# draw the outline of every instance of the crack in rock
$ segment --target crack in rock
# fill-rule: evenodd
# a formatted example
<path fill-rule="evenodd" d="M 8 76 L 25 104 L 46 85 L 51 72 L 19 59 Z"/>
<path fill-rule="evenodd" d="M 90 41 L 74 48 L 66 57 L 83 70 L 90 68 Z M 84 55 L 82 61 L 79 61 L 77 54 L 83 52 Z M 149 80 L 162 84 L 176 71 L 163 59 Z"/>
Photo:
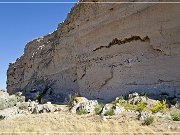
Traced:
<path fill-rule="evenodd" d="M 111 76 L 104 81 L 104 83 L 99 87 L 101 88 L 107 84 L 114 76 L 113 71 L 113 66 L 111 66 Z"/>
<path fill-rule="evenodd" d="M 167 83 L 176 82 L 180 82 L 180 80 L 163 80 L 159 79 L 157 82 L 151 83 L 136 83 L 136 82 L 125 84 L 128 85 L 155 85 L 163 83 Z"/>
<path fill-rule="evenodd" d="M 93 50 L 94 51 L 96 51 L 103 48 L 109 48 L 115 45 L 120 45 L 135 41 L 139 41 L 138 40 L 142 42 L 145 42 L 150 41 L 150 38 L 147 36 L 143 38 L 142 38 L 139 36 L 132 36 L 129 38 L 125 38 L 124 40 L 120 40 L 116 38 L 111 41 L 113 42 L 110 42 L 108 46 L 101 46 Z"/>
<path fill-rule="evenodd" d="M 86 74 L 86 65 L 83 71 L 84 71 L 84 72 L 81 77 L 80 79 L 84 79 L 83 78 Z"/>

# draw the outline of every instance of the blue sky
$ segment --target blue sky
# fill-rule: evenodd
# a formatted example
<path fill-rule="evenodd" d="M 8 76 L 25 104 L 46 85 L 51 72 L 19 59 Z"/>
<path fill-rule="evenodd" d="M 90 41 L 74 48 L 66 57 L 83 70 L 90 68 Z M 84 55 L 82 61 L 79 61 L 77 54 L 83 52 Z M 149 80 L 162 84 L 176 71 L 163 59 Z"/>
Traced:
<path fill-rule="evenodd" d="M 26 43 L 31 40 L 38 37 L 49 33 L 53 31 L 57 28 L 58 23 L 64 21 L 67 15 L 71 8 L 75 4 L 0 4 L 0 89 L 5 89 L 6 87 L 6 73 L 9 63 L 14 61 L 23 54 L 23 51 Z M 33 1 L 46 2 L 51 1 L 49 0 L 26 0 L 33 2 Z M 54 1 L 61 1 L 63 2 L 68 0 L 53 0 Z M 8 0 L 9 1 L 24 1 L 22 0 Z M 0 2 L 4 2 L 3 1 L 7 2 L 7 0 L 2 0 L 0 0 Z M 70 0 L 69 1 L 77 1 L 75 0 Z"/>

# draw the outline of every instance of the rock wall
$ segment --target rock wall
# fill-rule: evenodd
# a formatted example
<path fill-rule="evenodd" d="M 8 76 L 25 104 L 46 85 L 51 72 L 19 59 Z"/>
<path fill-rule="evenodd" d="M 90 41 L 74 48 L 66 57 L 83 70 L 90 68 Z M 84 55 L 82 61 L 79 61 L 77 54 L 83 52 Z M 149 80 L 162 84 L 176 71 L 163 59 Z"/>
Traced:
<path fill-rule="evenodd" d="M 47 101 L 56 102 L 63 102 L 69 93 L 78 93 L 88 98 L 106 101 L 111 100 L 119 95 L 128 93 L 132 91 L 142 92 L 142 91 L 154 94 L 158 94 L 164 92 L 174 95 L 180 93 L 180 17 L 180 4 L 170 4 L 144 3 L 138 4 L 133 3 L 115 4 L 103 4 L 93 2 L 93 4 L 76 4 L 68 15 L 66 20 L 58 26 L 57 30 L 52 33 L 29 42 L 26 46 L 24 51 L 24 55 L 15 62 L 10 64 L 7 74 L 8 78 L 7 83 L 7 91 L 11 94 L 21 90 L 27 98 L 40 100 L 43 102 Z"/>

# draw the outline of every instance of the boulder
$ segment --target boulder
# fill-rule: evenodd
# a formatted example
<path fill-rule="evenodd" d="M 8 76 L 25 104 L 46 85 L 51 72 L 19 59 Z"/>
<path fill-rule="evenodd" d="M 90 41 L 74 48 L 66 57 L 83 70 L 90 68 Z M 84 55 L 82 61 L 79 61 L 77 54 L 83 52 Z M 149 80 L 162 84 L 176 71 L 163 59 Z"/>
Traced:
<path fill-rule="evenodd" d="M 28 108 L 30 104 L 30 102 L 19 102 L 19 104 L 18 102 L 16 106 L 20 109 L 23 110 L 28 110 Z"/>
<path fill-rule="evenodd" d="M 88 100 L 88 99 L 84 97 L 75 97 L 71 104 L 71 109 L 70 109 L 72 113 L 76 113 L 76 111 L 81 104 L 89 101 Z"/>
<path fill-rule="evenodd" d="M 94 113 L 95 111 L 94 112 L 96 105 L 97 107 L 98 103 L 97 100 L 90 100 L 88 101 L 83 103 L 77 108 L 81 109 L 85 109 L 88 113 Z"/>
<path fill-rule="evenodd" d="M 129 94 L 128 97 L 130 99 L 137 97 L 139 97 L 139 94 L 136 92 Z"/>
<path fill-rule="evenodd" d="M 176 108 L 179 109 L 180 109 L 180 101 L 177 101 L 175 105 Z"/>
<path fill-rule="evenodd" d="M 43 112 L 55 112 L 56 111 L 56 107 L 55 106 L 50 103 L 52 102 L 48 102 L 45 104 L 43 104 Z"/>
<path fill-rule="evenodd" d="M 35 109 L 35 108 L 38 104 L 38 102 L 32 101 L 29 103 L 28 111 L 29 109 L 29 112 L 33 113 Z"/>
<path fill-rule="evenodd" d="M 27 100 L 29 101 L 25 102 L 25 97 L 21 95 L 23 94 L 20 92 L 19 92 L 14 95 L 10 95 L 6 92 L 1 92 L 0 90 L 0 120 L 11 118 L 16 116 L 24 114 L 28 114 L 35 113 L 35 114 L 47 112 L 53 112 L 57 110 L 57 107 L 56 107 L 50 103 L 52 102 L 48 102 L 45 104 L 40 104 L 36 101 Z"/>
<path fill-rule="evenodd" d="M 135 93 L 129 94 L 128 99 L 128 101 L 129 103 L 134 105 L 141 102 L 146 103 L 147 101 L 147 97 L 143 96 L 140 96 L 136 91 Z"/>
<path fill-rule="evenodd" d="M 98 104 L 97 100 L 88 100 L 87 98 L 83 97 L 75 97 L 73 103 L 72 102 L 71 112 L 73 113 L 77 113 L 75 112 L 79 109 L 83 109 L 87 111 L 89 113 L 94 113 L 95 108 Z"/>
<path fill-rule="evenodd" d="M 32 113 L 38 114 L 39 113 L 43 113 L 44 111 L 44 106 L 41 104 L 37 104 L 37 106 L 36 104 Z"/>
<path fill-rule="evenodd" d="M 143 121 L 147 118 L 151 116 L 151 113 L 149 112 L 144 111 L 140 113 L 139 112 L 138 119 L 142 121 Z"/>
<path fill-rule="evenodd" d="M 23 95 L 22 97 L 20 93 L 18 93 L 14 95 L 10 95 L 6 92 L 0 91 L 0 110 L 2 110 L 7 108 L 12 107 L 16 105 L 17 105 L 18 102 L 25 102 L 25 98 Z"/>
<path fill-rule="evenodd" d="M 118 115 L 125 111 L 125 108 L 121 106 L 118 104 L 115 105 L 115 107 L 114 105 L 112 109 L 114 110 L 114 114 L 117 115 Z"/>
<path fill-rule="evenodd" d="M 101 115 L 103 116 L 104 115 L 113 108 L 113 104 L 106 104 L 103 108 Z"/>

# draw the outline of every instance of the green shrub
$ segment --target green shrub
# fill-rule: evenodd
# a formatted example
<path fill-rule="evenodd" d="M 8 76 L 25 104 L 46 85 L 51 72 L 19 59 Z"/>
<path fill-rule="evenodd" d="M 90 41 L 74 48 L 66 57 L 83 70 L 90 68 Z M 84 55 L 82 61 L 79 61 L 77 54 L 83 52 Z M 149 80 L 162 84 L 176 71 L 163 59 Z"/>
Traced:
<path fill-rule="evenodd" d="M 138 103 L 135 107 L 135 110 L 139 112 L 141 112 L 145 110 L 146 110 L 146 106 L 145 103 L 140 103 L 142 102 Z"/>
<path fill-rule="evenodd" d="M 78 109 L 76 112 L 76 114 L 80 115 L 87 114 L 88 114 L 87 110 L 83 109 Z"/>
<path fill-rule="evenodd" d="M 134 106 L 128 102 L 126 102 L 126 104 L 124 106 L 125 110 L 134 110 Z"/>
<path fill-rule="evenodd" d="M 113 101 L 111 102 L 112 106 L 114 106 L 119 102 Z"/>
<path fill-rule="evenodd" d="M 105 116 L 111 116 L 115 115 L 114 110 L 112 109 L 108 110 L 104 115 Z"/>
<path fill-rule="evenodd" d="M 123 106 L 124 98 L 122 96 L 119 100 L 119 105 L 122 106 Z"/>
<path fill-rule="evenodd" d="M 174 121 L 180 121 L 180 112 L 173 112 L 175 113 L 171 113 L 171 117 L 173 120 Z"/>
<path fill-rule="evenodd" d="M 104 104 L 98 104 L 95 108 L 95 114 L 98 115 L 101 113 L 104 106 Z"/>
<path fill-rule="evenodd" d="M 150 117 L 148 117 L 145 119 L 143 124 L 148 126 L 149 125 L 153 123 L 154 119 L 151 115 Z"/>
<path fill-rule="evenodd" d="M 141 102 L 136 105 L 133 105 L 128 102 L 124 105 L 126 111 L 127 110 L 134 110 L 140 112 L 144 111 L 145 109 L 146 111 L 146 107 L 145 103 Z"/>
<path fill-rule="evenodd" d="M 166 112 L 166 100 L 163 100 L 163 101 L 156 103 L 151 109 L 152 112 L 155 113 L 159 112 L 160 111 Z"/>

